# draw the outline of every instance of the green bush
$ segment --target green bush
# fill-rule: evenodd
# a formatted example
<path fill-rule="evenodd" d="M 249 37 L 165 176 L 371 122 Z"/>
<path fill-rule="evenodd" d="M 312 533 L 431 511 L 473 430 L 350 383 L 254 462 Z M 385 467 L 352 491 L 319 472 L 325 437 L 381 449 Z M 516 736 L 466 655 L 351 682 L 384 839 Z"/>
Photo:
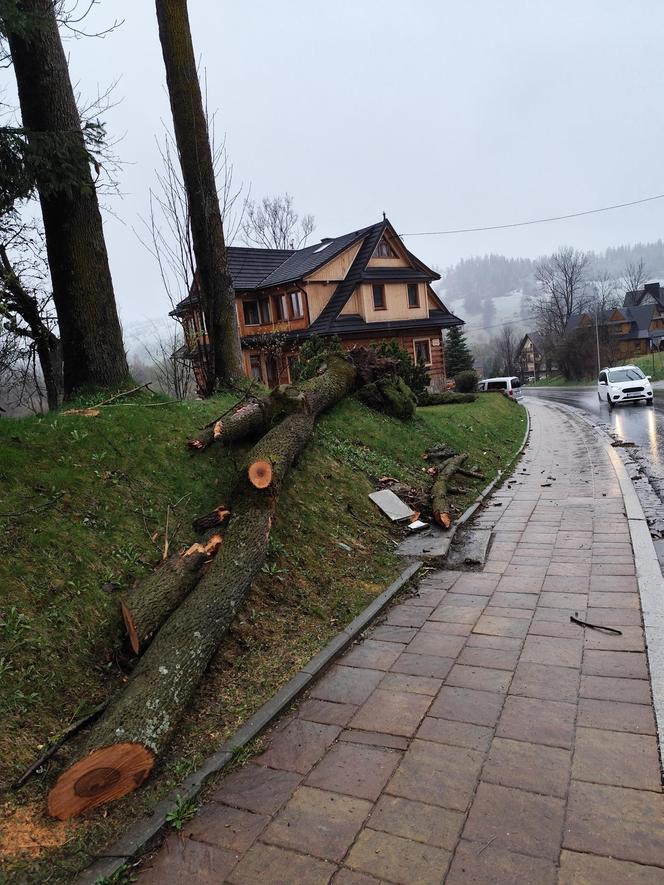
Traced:
<path fill-rule="evenodd" d="M 426 391 L 417 397 L 418 405 L 423 406 L 449 405 L 455 404 L 470 403 L 476 400 L 476 394 L 472 393 L 445 392 L 437 393 L 430 393 Z"/>
<path fill-rule="evenodd" d="M 474 370 L 459 372 L 454 378 L 456 391 L 460 393 L 470 393 L 474 391 L 478 381 L 478 376 Z"/>
<path fill-rule="evenodd" d="M 321 337 L 317 335 L 313 335 L 303 343 L 299 350 L 297 358 L 292 368 L 292 378 L 294 382 L 307 380 L 315 376 L 321 366 L 326 360 L 330 354 L 339 354 L 344 352 L 341 342 L 338 336 Z"/>

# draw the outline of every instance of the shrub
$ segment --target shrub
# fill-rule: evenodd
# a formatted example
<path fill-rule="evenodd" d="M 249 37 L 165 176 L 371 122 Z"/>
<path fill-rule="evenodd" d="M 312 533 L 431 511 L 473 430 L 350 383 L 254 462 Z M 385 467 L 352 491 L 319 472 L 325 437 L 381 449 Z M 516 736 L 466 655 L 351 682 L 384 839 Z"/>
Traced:
<path fill-rule="evenodd" d="M 313 335 L 301 345 L 297 358 L 292 368 L 292 378 L 294 382 L 307 380 L 314 377 L 321 366 L 326 360 L 330 354 L 344 353 L 340 340 L 337 336 L 323 337 Z"/>
<path fill-rule="evenodd" d="M 426 391 L 417 397 L 419 406 L 429 406 L 453 404 L 467 403 L 474 402 L 477 398 L 476 394 L 472 393 L 445 392 L 437 393 L 430 393 Z"/>
<path fill-rule="evenodd" d="M 455 383 L 455 389 L 460 393 L 469 393 L 475 390 L 478 380 L 477 372 L 470 370 L 472 371 L 463 371 L 456 375 L 454 379 Z"/>

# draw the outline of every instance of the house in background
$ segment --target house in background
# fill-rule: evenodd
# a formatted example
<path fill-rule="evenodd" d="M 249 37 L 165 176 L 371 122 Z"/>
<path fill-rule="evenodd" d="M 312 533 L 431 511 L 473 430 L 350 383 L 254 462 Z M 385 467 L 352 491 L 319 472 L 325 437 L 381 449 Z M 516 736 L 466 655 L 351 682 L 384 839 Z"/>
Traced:
<path fill-rule="evenodd" d="M 245 373 L 270 386 L 291 381 L 291 368 L 301 343 L 311 336 L 338 336 L 346 349 L 396 339 L 414 361 L 426 364 L 433 389 L 441 389 L 445 381 L 444 330 L 464 322 L 449 311 L 430 285 L 441 277 L 408 250 L 387 218 L 376 224 L 300 249 L 227 248 L 229 270 L 233 280 Z M 184 325 L 185 345 L 174 356 L 191 361 L 196 375 L 200 376 L 207 339 L 204 316 L 195 283 L 190 293 L 170 314 Z"/>
<path fill-rule="evenodd" d="M 660 306 L 656 300 L 650 300 L 635 306 L 625 306 L 604 311 L 599 317 L 600 348 L 604 351 L 603 360 L 623 362 L 637 356 L 647 355 L 654 350 L 664 349 L 664 306 Z M 567 332 L 584 331 L 594 334 L 595 324 L 595 312 L 583 312 L 571 315 L 567 327 Z"/>
<path fill-rule="evenodd" d="M 642 289 L 630 291 L 626 293 L 623 307 L 636 307 L 641 305 L 656 304 L 664 311 L 664 293 L 659 282 L 653 282 L 651 283 L 646 283 Z"/>
<path fill-rule="evenodd" d="M 542 334 L 535 332 L 528 332 L 523 336 L 517 350 L 517 360 L 522 381 L 535 381 L 546 378 L 557 372 L 558 366 L 552 354 L 551 348 L 548 348 Z"/>

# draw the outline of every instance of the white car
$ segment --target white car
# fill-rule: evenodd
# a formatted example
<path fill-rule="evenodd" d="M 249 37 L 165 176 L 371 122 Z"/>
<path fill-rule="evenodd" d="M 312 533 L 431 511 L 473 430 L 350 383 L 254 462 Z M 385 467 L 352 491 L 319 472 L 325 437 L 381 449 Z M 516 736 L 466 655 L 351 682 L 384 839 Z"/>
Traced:
<path fill-rule="evenodd" d="M 599 373 L 597 390 L 600 402 L 606 401 L 611 409 L 617 404 L 629 401 L 643 401 L 649 405 L 653 405 L 653 393 L 650 381 L 650 376 L 646 376 L 638 366 L 628 365 L 626 366 L 605 368 Z"/>
<path fill-rule="evenodd" d="M 477 385 L 477 391 L 484 392 L 499 391 L 514 399 L 520 399 L 522 395 L 520 382 L 518 378 L 513 376 L 489 378 L 480 380 Z"/>

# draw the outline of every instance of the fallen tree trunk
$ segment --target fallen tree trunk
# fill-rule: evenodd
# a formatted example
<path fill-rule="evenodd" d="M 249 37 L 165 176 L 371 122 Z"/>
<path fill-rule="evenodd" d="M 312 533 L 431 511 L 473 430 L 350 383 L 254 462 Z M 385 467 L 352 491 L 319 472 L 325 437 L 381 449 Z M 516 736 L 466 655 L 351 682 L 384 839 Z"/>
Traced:
<path fill-rule="evenodd" d="M 458 471 L 461 475 L 466 477 L 483 481 L 486 479 L 485 475 L 479 472 L 468 469 L 461 467 Z"/>
<path fill-rule="evenodd" d="M 449 529 L 452 521 L 451 506 L 449 499 L 450 490 L 447 483 L 467 458 L 467 454 L 459 454 L 448 460 L 440 470 L 432 486 L 432 510 L 435 521 L 445 529 Z"/>
<path fill-rule="evenodd" d="M 290 466 L 306 447 L 313 431 L 316 416 L 352 390 L 357 370 L 341 357 L 330 358 L 326 373 L 308 383 L 301 411 L 290 415 L 266 434 L 249 454 L 232 496 L 232 514 L 222 547 L 209 570 L 161 628 L 137 666 L 125 687 L 93 728 L 86 743 L 87 754 L 62 774 L 48 795 L 49 813 L 62 820 L 131 792 L 145 781 L 186 709 L 207 666 L 234 619 L 264 561 L 279 494 Z M 269 488 L 257 489 L 248 478 L 249 466 L 259 459 L 270 463 L 272 473 Z"/>
<path fill-rule="evenodd" d="M 197 437 L 187 443 L 188 447 L 197 450 L 203 450 L 213 443 L 218 442 L 226 445 L 263 436 L 277 420 L 284 415 L 299 409 L 303 400 L 303 391 L 291 385 L 279 385 L 267 395 L 242 404 L 229 414 L 223 416 L 210 427 L 206 427 L 198 433 Z"/>
<path fill-rule="evenodd" d="M 204 567 L 217 552 L 222 540 L 220 535 L 215 534 L 204 544 L 196 543 L 181 554 L 175 555 L 166 560 L 133 591 L 121 604 L 121 611 L 133 653 L 138 654 L 144 649 L 161 625 L 199 581 L 203 574 Z"/>

